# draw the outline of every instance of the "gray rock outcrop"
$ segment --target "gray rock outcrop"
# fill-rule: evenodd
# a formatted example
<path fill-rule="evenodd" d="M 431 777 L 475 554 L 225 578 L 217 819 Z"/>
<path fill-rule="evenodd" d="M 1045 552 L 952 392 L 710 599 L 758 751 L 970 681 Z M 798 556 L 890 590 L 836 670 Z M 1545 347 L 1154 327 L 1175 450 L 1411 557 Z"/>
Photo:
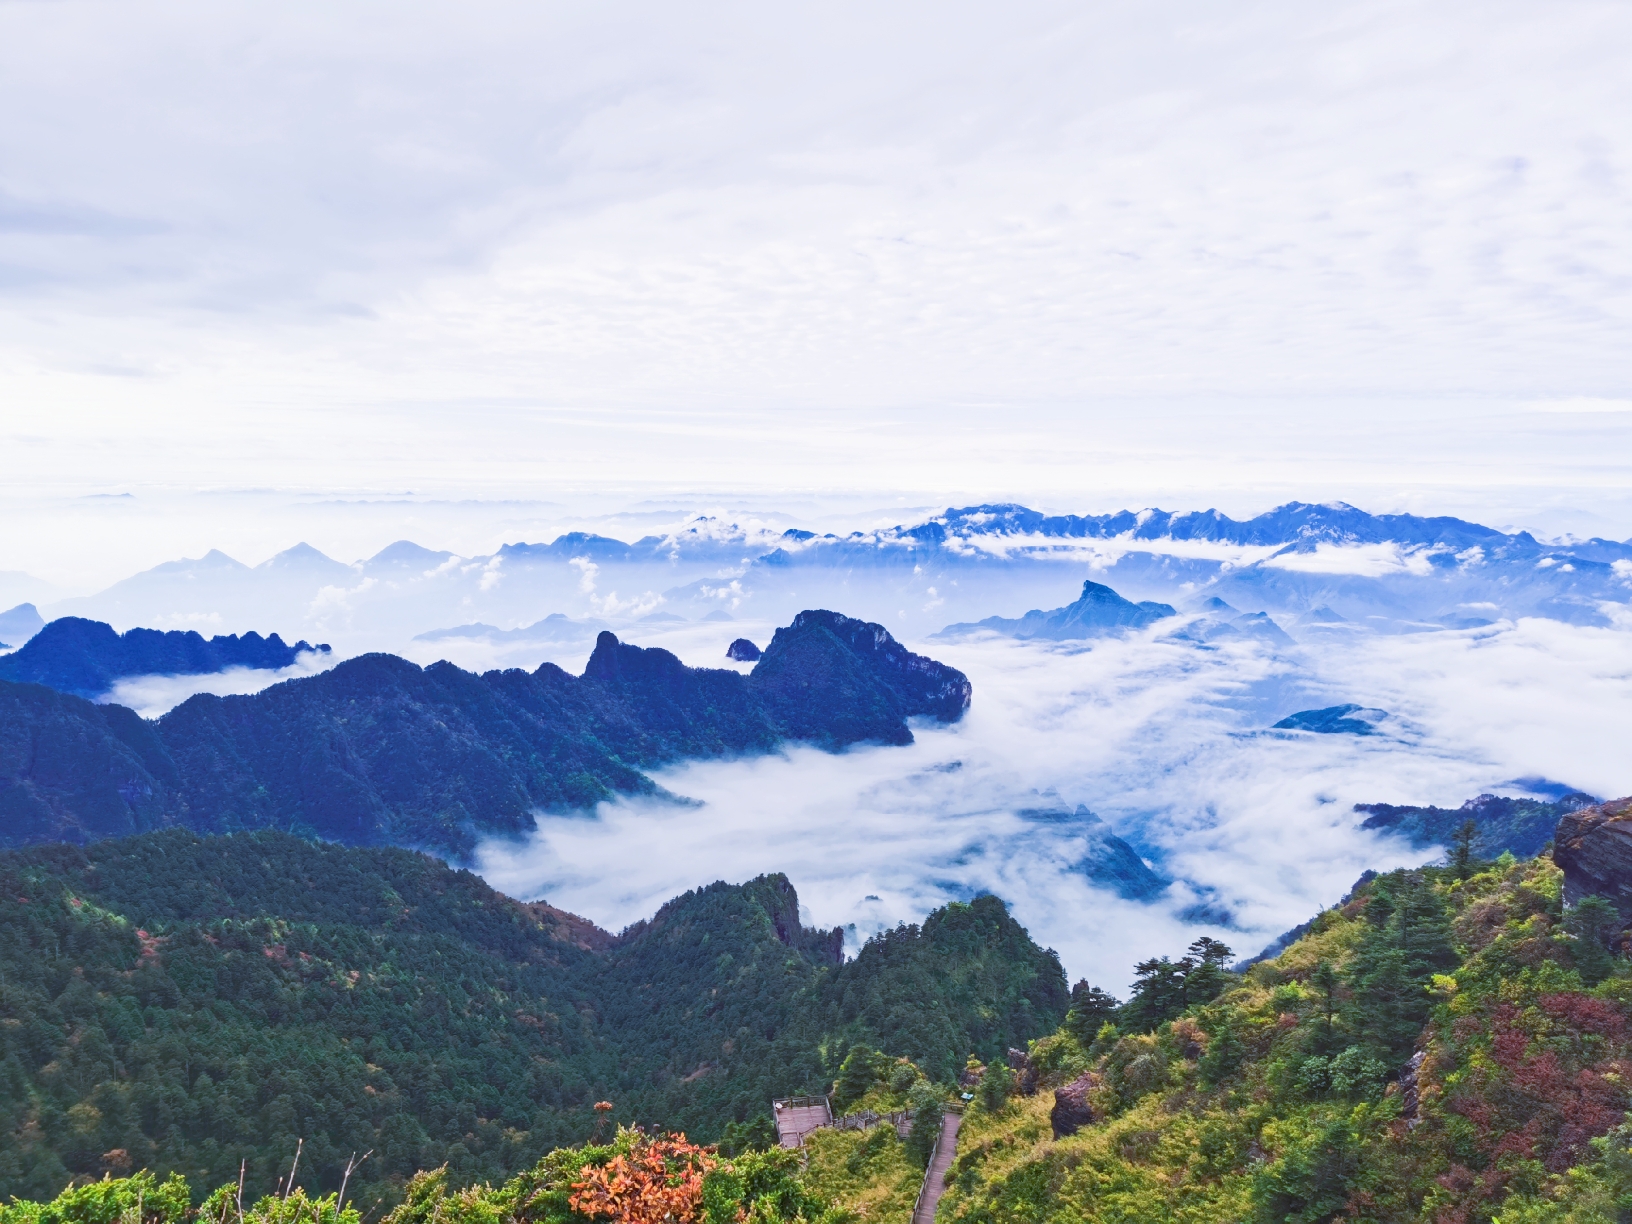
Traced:
<path fill-rule="evenodd" d="M 1624 917 L 1632 919 L 1632 796 L 1584 808 L 1565 814 L 1559 821 L 1555 835 L 1553 858 L 1564 874 L 1564 898 L 1566 905 L 1574 905 L 1587 896 L 1599 895 L 1613 903 Z"/>

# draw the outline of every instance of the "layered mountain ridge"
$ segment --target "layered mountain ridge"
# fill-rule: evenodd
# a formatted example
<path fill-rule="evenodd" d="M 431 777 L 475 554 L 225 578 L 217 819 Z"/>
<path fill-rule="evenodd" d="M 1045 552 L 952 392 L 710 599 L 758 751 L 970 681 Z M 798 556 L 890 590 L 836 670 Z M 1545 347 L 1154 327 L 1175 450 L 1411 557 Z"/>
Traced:
<path fill-rule="evenodd" d="M 329 654 L 328 644 L 310 645 L 303 640 L 287 646 L 277 633 L 216 636 L 207 640 L 195 631 L 161 631 L 136 627 L 121 634 L 105 623 L 68 616 L 43 625 L 19 650 L 0 658 L 0 679 L 41 685 L 91 699 L 109 691 L 119 679 L 143 674 L 194 675 L 220 672 L 231 668 L 280 669 L 293 665 L 302 653 Z"/>
<path fill-rule="evenodd" d="M 617 794 L 653 793 L 657 787 L 640 771 L 680 759 L 764 752 L 795 739 L 833 750 L 857 743 L 910 744 L 909 717 L 956 721 L 971 702 L 972 687 L 961 672 L 903 649 L 883 628 L 825 611 L 807 611 L 778 632 L 751 674 L 688 667 L 668 651 L 631 646 L 605 631 L 580 678 L 553 665 L 473 675 L 444 661 L 425 668 L 395 656 L 371 653 L 248 696 L 196 695 L 152 723 L 117 705 L 99 705 L 37 685 L 0 682 L 0 844 L 91 840 L 174 825 L 210 832 L 273 827 L 352 844 L 411 844 L 458 857 L 469 853 L 481 836 L 519 836 L 532 830 L 534 810 L 584 808 Z"/>
<path fill-rule="evenodd" d="M 1135 603 L 1124 598 L 1110 587 L 1089 580 L 1084 582 L 1081 595 L 1073 603 L 1050 611 L 1034 610 L 1017 619 L 990 617 L 972 624 L 955 624 L 942 631 L 943 635 L 954 636 L 981 630 L 986 630 L 1021 639 L 1073 640 L 1100 636 L 1121 631 L 1142 629 L 1160 620 L 1176 616 L 1176 609 L 1169 604 L 1147 601 Z"/>
<path fill-rule="evenodd" d="M 747 528 L 708 516 L 632 542 L 581 532 L 568 532 L 547 543 L 509 542 L 488 555 L 465 557 L 401 540 L 367 559 L 346 565 L 302 544 L 251 568 L 215 551 L 197 560 L 171 562 L 122 580 L 98 594 L 58 601 L 47 614 L 89 616 L 122 625 L 159 623 L 178 615 L 219 617 L 224 627 L 247 628 L 271 622 L 357 650 L 405 642 L 417 635 L 467 630 L 548 639 L 574 627 L 539 619 L 543 610 L 616 628 L 659 612 L 698 621 L 717 613 L 783 623 L 801 608 L 836 603 L 898 632 L 925 636 L 946 626 L 1061 605 L 1089 569 L 1096 582 L 1113 586 L 1132 601 L 1180 604 L 1210 596 L 1343 632 L 1464 629 L 1506 618 L 1541 616 L 1577 623 L 1610 624 L 1605 604 L 1624 605 L 1632 591 L 1632 543 L 1601 539 L 1547 542 L 1450 517 L 1372 514 L 1347 505 L 1292 502 L 1247 520 L 1212 512 L 1124 511 L 1101 515 L 1050 514 L 1010 503 L 953 508 L 919 523 L 841 534 Z"/>

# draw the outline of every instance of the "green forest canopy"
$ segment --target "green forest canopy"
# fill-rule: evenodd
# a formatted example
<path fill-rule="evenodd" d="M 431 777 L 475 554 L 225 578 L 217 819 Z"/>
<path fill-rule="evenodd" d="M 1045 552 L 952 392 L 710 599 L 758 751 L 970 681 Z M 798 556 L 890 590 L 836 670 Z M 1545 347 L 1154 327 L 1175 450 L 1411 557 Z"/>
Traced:
<path fill-rule="evenodd" d="M 854 960 L 840 964 L 837 934 L 801 928 L 795 891 L 781 875 L 693 890 L 615 939 L 555 911 L 501 896 L 472 874 L 410 850 L 330 846 L 272 832 L 206 838 L 169 831 L 82 848 L 56 845 L 0 854 L 0 1197 L 50 1198 L 71 1179 L 146 1169 L 206 1187 L 236 1180 L 243 1161 L 251 1198 L 273 1189 L 302 1140 L 301 1183 L 316 1191 L 335 1189 L 351 1153 L 374 1152 L 352 1187 L 362 1197 L 393 1202 L 413 1172 L 446 1165 L 455 1184 L 504 1178 L 594 1131 L 596 1100 L 612 1100 L 617 1123 L 646 1122 L 708 1138 L 765 1113 L 772 1097 L 827 1088 L 847 1050 L 858 1041 L 909 1057 L 947 1083 L 971 1052 L 987 1059 L 1059 1025 L 1069 1000 L 1058 958 L 1035 945 L 995 897 L 955 904 L 869 941 Z"/>

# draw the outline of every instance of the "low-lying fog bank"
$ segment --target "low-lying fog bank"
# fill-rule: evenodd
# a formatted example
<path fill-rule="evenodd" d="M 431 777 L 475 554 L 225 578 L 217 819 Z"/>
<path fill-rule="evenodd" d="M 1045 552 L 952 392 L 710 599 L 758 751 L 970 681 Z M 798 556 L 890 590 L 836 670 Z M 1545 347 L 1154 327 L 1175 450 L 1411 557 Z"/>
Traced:
<path fill-rule="evenodd" d="M 1536 620 L 1453 633 L 1352 638 L 1280 650 L 1248 640 L 1210 649 L 1155 630 L 1129 639 L 1063 646 L 988 638 L 918 647 L 968 672 L 975 685 L 975 706 L 955 728 L 921 727 L 911 748 L 865 748 L 834 756 L 803 748 L 757 760 L 691 763 L 656 775 L 664 787 L 700 805 L 631 798 L 601 805 L 593 817 L 542 816 L 529 844 L 486 843 L 479 869 L 497 887 L 523 897 L 542 897 L 615 929 L 651 913 L 662 901 L 697 884 L 783 870 L 795 881 L 812 923 L 854 925 L 856 938 L 982 890 L 1002 895 L 1038 938 L 1059 950 L 1070 973 L 1119 986 L 1138 958 L 1177 951 L 1206 928 L 1245 955 L 1340 897 L 1362 870 L 1422 862 L 1430 853 L 1358 828 L 1355 802 L 1455 804 L 1516 778 L 1546 777 L 1600 794 L 1625 792 L 1620 746 L 1632 724 L 1632 634 Z M 1078 867 L 1098 827 L 1064 815 L 1085 804 L 1175 883 L 1152 904 L 1129 900 L 1091 884 Z M 1269 732 L 1270 724 L 1296 710 L 1347 702 L 1389 711 L 1373 736 Z"/>

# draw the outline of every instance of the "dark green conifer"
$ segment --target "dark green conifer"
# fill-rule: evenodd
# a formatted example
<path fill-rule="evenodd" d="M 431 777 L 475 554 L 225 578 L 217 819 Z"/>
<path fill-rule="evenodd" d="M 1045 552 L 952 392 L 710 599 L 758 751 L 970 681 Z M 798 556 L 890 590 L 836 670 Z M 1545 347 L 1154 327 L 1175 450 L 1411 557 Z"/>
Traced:
<path fill-rule="evenodd" d="M 1370 1047 L 1387 1060 L 1401 1059 L 1415 1041 L 1431 1010 L 1432 1001 L 1429 991 L 1433 974 L 1449 972 L 1459 963 L 1450 942 L 1448 923 L 1441 903 L 1426 880 L 1419 873 L 1396 873 L 1391 891 L 1392 911 L 1386 923 L 1372 930 L 1357 949 L 1351 969 L 1353 1031 Z"/>
<path fill-rule="evenodd" d="M 1475 866 L 1474 849 L 1479 839 L 1479 831 L 1476 822 L 1471 818 L 1463 822 L 1454 835 L 1449 864 L 1457 880 L 1468 880 L 1474 874 Z"/>
<path fill-rule="evenodd" d="M 836 1111 L 843 1112 L 860 1100 L 879 1080 L 879 1072 L 885 1060 L 878 1052 L 860 1044 L 852 1046 L 840 1069 L 840 1074 L 833 1091 L 833 1106 Z"/>
<path fill-rule="evenodd" d="M 1607 978 L 1613 970 L 1615 961 L 1608 947 L 1625 925 L 1614 905 L 1601 896 L 1587 896 L 1571 908 L 1564 920 L 1565 929 L 1573 936 L 1572 954 L 1575 966 L 1585 985 L 1593 986 Z"/>
<path fill-rule="evenodd" d="M 945 1107 L 938 1092 L 929 1084 L 921 1082 L 911 1092 L 909 1104 L 912 1115 L 912 1128 L 905 1145 L 906 1155 L 920 1167 L 927 1167 L 939 1136 Z"/>
<path fill-rule="evenodd" d="M 1200 1061 L 1199 1070 L 1203 1082 L 1209 1086 L 1216 1086 L 1240 1068 L 1246 1057 L 1247 1050 L 1234 1023 L 1226 1016 L 1218 1021 L 1211 1035 L 1207 1050 Z"/>
<path fill-rule="evenodd" d="M 1113 1019 L 1119 1004 L 1115 997 L 1098 987 L 1091 985 L 1085 980 L 1081 980 L 1072 988 L 1070 1005 L 1064 1023 L 1065 1030 L 1085 1048 L 1093 1041 L 1102 1026 Z"/>
<path fill-rule="evenodd" d="M 1325 1057 L 1335 1052 L 1341 1043 L 1336 1027 L 1336 1019 L 1339 1008 L 1337 994 L 1340 983 L 1339 975 L 1329 962 L 1321 961 L 1310 975 L 1309 983 L 1317 993 L 1316 1015 L 1318 1021 L 1314 1028 L 1313 1053 Z"/>

